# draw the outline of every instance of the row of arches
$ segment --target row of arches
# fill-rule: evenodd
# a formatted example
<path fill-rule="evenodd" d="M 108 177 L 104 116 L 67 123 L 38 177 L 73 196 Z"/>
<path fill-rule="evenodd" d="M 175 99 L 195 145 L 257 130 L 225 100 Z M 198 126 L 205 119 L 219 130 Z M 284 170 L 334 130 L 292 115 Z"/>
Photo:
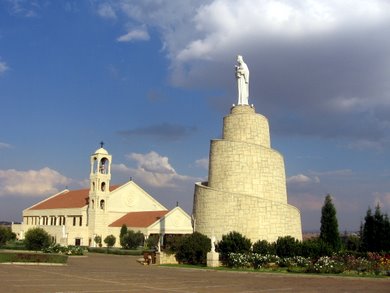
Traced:
<path fill-rule="evenodd" d="M 101 182 L 99 187 L 99 191 L 103 191 L 102 192 L 106 191 L 106 182 L 102 181 L 104 182 Z M 96 188 L 96 183 L 94 182 L 92 182 L 92 190 L 93 192 L 97 191 Z"/>
<path fill-rule="evenodd" d="M 98 201 L 98 207 L 95 206 L 95 201 L 93 198 L 90 203 L 90 208 L 94 210 L 96 208 L 103 210 L 105 210 L 105 200 L 101 199 L 102 200 Z"/>

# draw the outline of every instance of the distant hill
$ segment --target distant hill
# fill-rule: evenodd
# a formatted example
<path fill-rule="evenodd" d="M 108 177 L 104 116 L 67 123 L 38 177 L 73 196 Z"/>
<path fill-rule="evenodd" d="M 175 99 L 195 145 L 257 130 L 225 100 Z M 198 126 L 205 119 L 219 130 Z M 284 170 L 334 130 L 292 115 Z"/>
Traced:
<path fill-rule="evenodd" d="M 0 226 L 11 226 L 12 222 L 6 221 L 0 221 Z"/>

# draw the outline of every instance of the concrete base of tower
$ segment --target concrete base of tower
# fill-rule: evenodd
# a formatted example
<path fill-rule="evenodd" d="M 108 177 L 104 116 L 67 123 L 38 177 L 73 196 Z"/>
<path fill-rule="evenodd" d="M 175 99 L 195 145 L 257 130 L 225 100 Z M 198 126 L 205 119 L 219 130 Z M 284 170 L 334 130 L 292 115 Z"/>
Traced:
<path fill-rule="evenodd" d="M 250 239 L 253 243 L 259 240 L 266 240 L 270 242 L 276 241 L 278 237 L 291 236 L 302 241 L 301 219 L 299 210 L 291 205 L 268 200 L 251 195 L 227 192 L 213 189 L 207 186 L 207 183 L 196 183 L 195 187 L 193 212 L 194 216 L 194 230 L 210 237 L 215 236 L 217 240 L 221 240 L 223 235 L 225 235 L 232 231 L 238 232 Z"/>

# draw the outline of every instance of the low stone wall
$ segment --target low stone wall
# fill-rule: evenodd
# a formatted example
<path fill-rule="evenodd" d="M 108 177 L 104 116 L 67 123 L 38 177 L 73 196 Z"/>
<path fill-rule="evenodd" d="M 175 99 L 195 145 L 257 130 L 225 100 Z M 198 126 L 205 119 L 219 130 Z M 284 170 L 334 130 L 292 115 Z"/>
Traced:
<path fill-rule="evenodd" d="M 156 264 L 178 264 L 178 262 L 175 257 L 175 254 L 169 254 L 162 252 L 157 252 L 156 255 Z"/>

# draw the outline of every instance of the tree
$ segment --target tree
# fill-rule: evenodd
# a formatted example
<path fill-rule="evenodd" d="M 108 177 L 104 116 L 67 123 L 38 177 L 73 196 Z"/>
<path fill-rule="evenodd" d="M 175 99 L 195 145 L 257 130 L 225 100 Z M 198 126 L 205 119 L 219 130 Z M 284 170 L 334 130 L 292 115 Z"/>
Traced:
<path fill-rule="evenodd" d="M 340 237 L 341 239 L 342 244 L 343 248 L 344 249 L 348 251 L 358 251 L 361 245 L 360 242 L 360 237 L 359 237 L 356 235 L 348 235 L 347 231 L 345 231 L 343 235 Z"/>
<path fill-rule="evenodd" d="M 158 243 L 160 239 L 159 235 L 155 234 L 151 235 L 150 234 L 146 241 L 146 247 L 149 249 L 153 249 L 158 246 Z"/>
<path fill-rule="evenodd" d="M 100 247 L 102 247 L 102 237 L 97 235 L 94 237 L 94 239 L 95 243 Z"/>
<path fill-rule="evenodd" d="M 174 234 L 165 234 L 163 240 L 164 245 L 163 246 L 163 250 L 168 253 L 176 253 L 178 250 L 182 242 L 188 235 Z"/>
<path fill-rule="evenodd" d="M 371 208 L 369 207 L 366 213 L 365 219 L 364 220 L 364 224 L 362 224 L 361 231 L 361 245 L 362 245 L 361 249 L 364 251 L 375 251 L 375 238 L 376 238 L 374 234 L 375 227 L 375 223 Z"/>
<path fill-rule="evenodd" d="M 114 246 L 116 241 L 116 237 L 115 236 L 111 234 L 111 235 L 106 236 L 105 240 L 104 238 L 104 243 L 106 243 L 108 249 L 109 248 L 110 248 Z"/>
<path fill-rule="evenodd" d="M 10 228 L 6 227 L 0 226 L 0 246 L 1 246 L 5 245 L 7 241 L 13 240 L 16 239 L 16 234 L 12 232 Z"/>
<path fill-rule="evenodd" d="M 325 198 L 324 204 L 322 208 L 321 214 L 321 218 L 320 239 L 326 243 L 331 246 L 334 251 L 338 251 L 341 246 L 341 242 L 339 233 L 338 228 L 338 223 L 336 215 L 336 210 L 333 204 L 332 200 L 331 195 L 328 194 Z"/>
<path fill-rule="evenodd" d="M 384 246 L 383 249 L 384 251 L 389 252 L 390 250 L 390 223 L 389 218 L 387 214 L 385 214 L 384 219 L 384 230 L 383 237 L 384 235 L 383 246 Z"/>
<path fill-rule="evenodd" d="M 328 256 L 332 255 L 333 249 L 329 244 L 318 238 L 310 238 L 312 239 L 307 239 L 302 242 L 300 246 L 301 246 L 301 256 L 306 257 L 308 257 L 316 259 L 320 258 L 322 256 Z"/>
<path fill-rule="evenodd" d="M 247 238 L 238 232 L 234 231 L 222 236 L 222 240 L 217 244 L 217 251 L 221 253 L 221 255 L 222 261 L 226 262 L 230 253 L 249 253 L 251 249 L 252 244 L 250 239 Z"/>
<path fill-rule="evenodd" d="M 31 228 L 33 229 L 29 229 L 25 234 L 25 238 L 24 241 L 25 245 L 28 250 L 33 250 L 37 251 L 49 247 L 52 241 L 51 242 L 50 236 L 44 229 L 40 228 Z"/>
<path fill-rule="evenodd" d="M 364 223 L 361 229 L 361 240 L 362 244 L 360 249 L 364 251 L 375 252 L 379 252 L 383 251 L 387 252 L 390 251 L 390 223 L 387 214 L 383 215 L 380 208 L 379 203 L 375 209 L 374 215 L 373 216 L 370 206 L 368 209 L 366 214 Z"/>
<path fill-rule="evenodd" d="M 275 245 L 276 254 L 280 257 L 290 257 L 297 256 L 301 254 L 301 246 L 299 241 L 291 236 L 286 236 L 282 237 L 279 237 L 276 242 Z"/>
<path fill-rule="evenodd" d="M 123 248 L 125 245 L 123 239 L 126 234 L 127 234 L 128 230 L 126 224 L 123 224 L 120 231 L 120 244 Z"/>
<path fill-rule="evenodd" d="M 268 241 L 264 240 L 259 240 L 253 244 L 252 252 L 265 255 L 267 254 L 271 254 L 271 255 L 275 254 L 275 247 L 274 243 L 269 243 Z"/>
<path fill-rule="evenodd" d="M 198 232 L 194 232 L 194 233 L 184 238 L 180 245 L 179 244 L 178 250 L 176 254 L 176 258 L 180 263 L 195 264 L 205 264 L 207 260 L 207 252 L 211 250 L 211 240 L 206 236 Z"/>
<path fill-rule="evenodd" d="M 126 249 L 135 249 L 138 247 L 143 245 L 144 240 L 144 236 L 140 231 L 136 232 L 135 232 L 132 230 L 128 230 L 126 234 L 122 237 L 121 242 L 122 247 Z"/>

